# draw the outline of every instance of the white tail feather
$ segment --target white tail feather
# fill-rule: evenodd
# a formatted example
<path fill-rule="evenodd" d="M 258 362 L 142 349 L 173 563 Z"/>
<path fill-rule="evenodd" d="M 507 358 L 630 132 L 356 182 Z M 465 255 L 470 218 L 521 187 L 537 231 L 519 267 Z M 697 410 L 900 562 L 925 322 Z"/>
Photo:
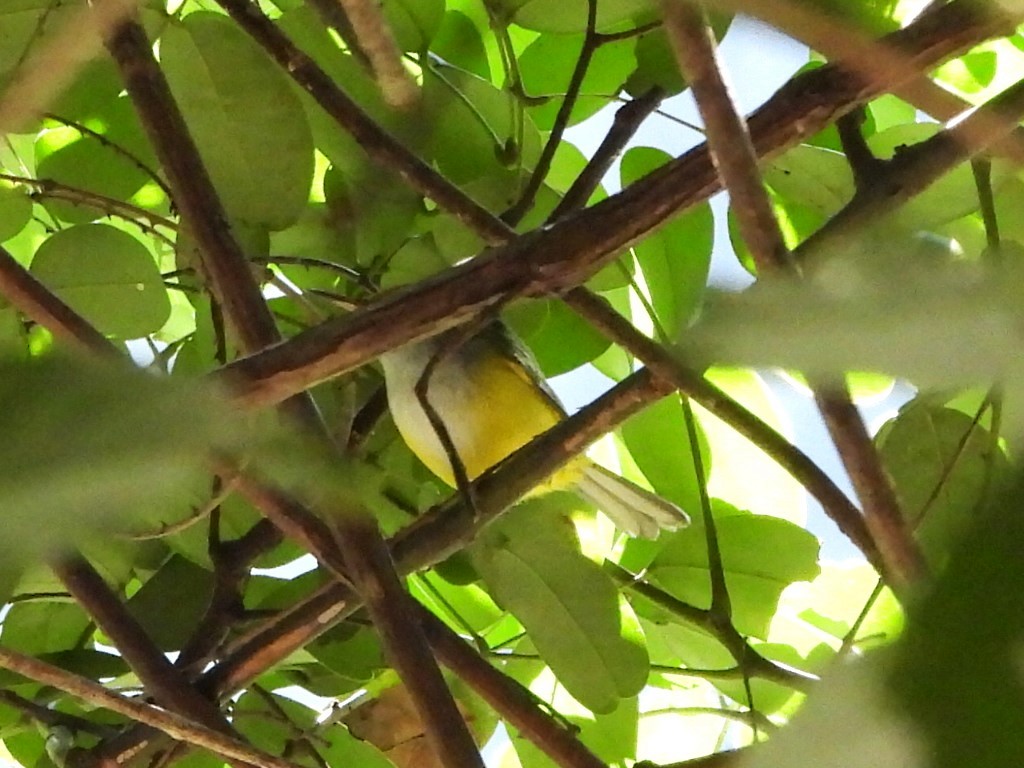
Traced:
<path fill-rule="evenodd" d="M 656 538 L 660 529 L 673 530 L 689 524 L 689 517 L 676 505 L 596 464 L 589 463 L 577 487 L 581 495 L 600 509 L 621 530 L 631 535 L 646 538 Z"/>

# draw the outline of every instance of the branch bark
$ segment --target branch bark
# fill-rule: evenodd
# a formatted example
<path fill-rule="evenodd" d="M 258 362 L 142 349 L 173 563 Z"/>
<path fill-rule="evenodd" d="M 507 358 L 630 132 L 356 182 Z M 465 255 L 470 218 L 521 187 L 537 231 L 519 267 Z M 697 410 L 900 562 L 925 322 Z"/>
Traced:
<path fill-rule="evenodd" d="M 239 398 L 249 405 L 268 405 L 366 363 L 388 349 L 444 331 L 514 297 L 557 293 L 580 284 L 623 249 L 649 233 L 669 218 L 721 190 L 706 144 L 677 158 L 625 190 L 546 229 L 527 235 L 416 285 L 383 296 L 350 315 L 334 319 L 259 354 L 231 363 L 222 374 L 236 389 Z M 898 78 L 866 80 L 832 65 L 796 76 L 748 120 L 756 155 L 764 161 L 810 136 L 855 107 L 904 82 Z M 957 0 L 884 39 L 903 53 L 919 72 L 1013 27 L 1005 17 L 992 13 L 969 0 Z M 495 231 L 487 239 L 492 243 L 500 233 Z M 231 5 L 242 0 L 220 0 Z"/>
<path fill-rule="evenodd" d="M 280 340 L 278 330 L 240 247 L 231 232 L 225 212 L 140 24 L 133 17 L 116 25 L 105 44 L 118 67 L 137 112 L 166 173 L 185 222 L 197 242 L 211 288 L 243 350 L 252 353 Z M 383 642 L 387 655 L 408 689 L 425 726 L 430 743 L 447 768 L 482 766 L 480 755 L 417 623 L 409 620 L 409 598 L 397 576 L 377 524 L 366 509 L 353 509 L 334 516 L 341 553 Z M 285 413 L 320 439 L 325 452 L 337 451 L 310 397 L 304 393 L 284 404 Z"/>
<path fill-rule="evenodd" d="M 0 646 L 0 666 L 36 682 L 56 688 L 89 703 L 123 715 L 130 719 L 157 729 L 174 739 L 200 747 L 227 759 L 265 768 L 298 768 L 295 764 L 244 744 L 221 733 L 198 724 L 179 715 L 116 694 L 98 684 L 31 657 Z"/>

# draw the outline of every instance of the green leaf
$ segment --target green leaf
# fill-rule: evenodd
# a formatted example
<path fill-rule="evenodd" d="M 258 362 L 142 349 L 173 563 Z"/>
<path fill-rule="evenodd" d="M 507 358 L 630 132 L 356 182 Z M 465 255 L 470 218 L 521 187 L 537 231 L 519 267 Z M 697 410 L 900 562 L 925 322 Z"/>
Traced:
<path fill-rule="evenodd" d="M 853 177 L 845 157 L 840 153 L 809 145 L 801 145 L 791 149 L 770 163 L 765 169 L 763 175 L 764 180 L 786 204 L 795 204 L 824 216 L 832 216 L 852 198 L 854 191 Z"/>
<path fill-rule="evenodd" d="M 213 574 L 179 555 L 173 555 L 131 598 L 127 604 L 128 609 L 160 650 L 167 652 L 181 649 L 191 635 L 209 602 L 213 587 Z"/>
<path fill-rule="evenodd" d="M 880 455 L 900 497 L 901 505 L 933 567 L 939 569 L 976 515 L 986 490 L 998 486 L 1009 469 L 1007 459 L 988 432 L 971 417 L 957 410 L 931 406 L 925 402 L 913 401 L 883 427 L 877 437 Z"/>
<path fill-rule="evenodd" d="M 423 152 L 446 177 L 460 185 L 476 182 L 473 189 L 475 199 L 493 210 L 500 210 L 512 204 L 519 192 L 522 169 L 533 167 L 540 153 L 541 141 L 539 132 L 528 115 L 518 120 L 512 107 L 512 96 L 490 83 L 460 70 L 436 62 L 424 71 L 422 131 Z M 511 161 L 505 156 L 510 145 L 514 151 Z"/>
<path fill-rule="evenodd" d="M 21 232 L 31 219 L 32 213 L 32 201 L 23 190 L 5 185 L 0 185 L 0 241 L 8 240 Z"/>
<path fill-rule="evenodd" d="M 354 239 L 355 259 L 351 264 L 370 264 L 385 254 L 393 254 L 408 242 L 414 220 L 423 209 L 423 198 L 408 188 L 396 175 L 384 174 L 371 161 L 351 162 L 343 168 L 332 165 L 324 177 L 324 192 L 327 204 L 324 226 L 334 238 Z M 346 263 L 347 249 L 334 254 L 325 253 L 323 257 L 332 262 Z"/>
<path fill-rule="evenodd" d="M 630 456 L 658 494 L 677 504 L 692 517 L 696 516 L 700 508 L 700 499 L 693 455 L 693 447 L 689 442 L 682 402 L 677 395 L 670 395 L 629 418 L 620 428 L 621 439 Z M 698 423 L 704 474 L 700 481 L 705 483 L 713 465 Z"/>
<path fill-rule="evenodd" d="M 694 404 L 713 461 L 708 480 L 709 493 L 714 497 L 728 499 L 732 505 L 756 514 L 766 514 L 786 519 L 801 526 L 806 518 L 806 490 L 762 450 L 730 426 Z M 789 440 L 794 439 L 788 412 L 776 401 L 774 391 L 754 371 L 716 368 L 706 372 L 706 378 Z"/>
<path fill-rule="evenodd" d="M 502 0 L 501 4 L 514 11 L 514 23 L 526 28 L 543 32 L 562 33 L 581 33 L 586 29 L 587 11 L 587 0 L 509 0 Z M 601 32 L 630 20 L 646 21 L 653 17 L 657 6 L 649 0 L 603 0 L 598 4 L 597 17 L 597 29 Z"/>
<path fill-rule="evenodd" d="M 525 91 L 531 98 L 550 97 L 547 102 L 530 109 L 531 115 L 539 130 L 550 130 L 560 109 L 584 43 L 584 35 L 541 35 L 523 51 L 518 60 L 520 74 Z M 573 108 L 568 125 L 573 125 L 592 115 L 609 103 L 609 96 L 616 93 L 633 69 L 632 50 L 633 40 L 617 44 L 600 46 L 594 53 L 580 87 L 580 95 Z"/>
<path fill-rule="evenodd" d="M 303 107 L 286 76 L 249 37 L 223 15 L 201 11 L 168 28 L 161 40 L 161 64 L 212 180 L 230 216 L 247 223 L 264 225 L 272 230 L 283 229 L 297 221 L 309 197 L 313 168 L 313 141 Z"/>
<path fill-rule="evenodd" d="M 137 338 L 157 331 L 170 316 L 170 304 L 162 279 L 152 255 L 138 239 L 109 225 L 89 224 L 72 227 L 55 233 L 39 247 L 31 263 L 31 272 L 61 299 L 105 334 L 119 338 Z"/>
<path fill-rule="evenodd" d="M 291 743 L 297 728 L 300 732 L 312 727 L 315 721 L 315 714 L 310 708 L 284 696 L 268 692 L 262 693 L 247 691 L 234 703 L 232 722 L 245 739 L 257 748 L 273 754 L 281 754 L 291 747 Z"/>
<path fill-rule="evenodd" d="M 117 98 L 96 106 L 84 120 L 84 125 L 102 136 L 102 140 L 82 133 L 76 128 L 55 123 L 38 137 L 35 149 L 37 176 L 76 189 L 84 190 L 116 200 L 128 200 L 152 179 L 138 164 L 156 165 L 153 153 L 128 98 Z M 110 208 L 105 205 L 44 199 L 43 203 L 47 210 L 64 221 L 75 223 L 89 222 L 109 214 Z"/>
<path fill-rule="evenodd" d="M 443 17 L 442 23 L 431 44 L 431 51 L 451 64 L 486 80 L 490 79 L 490 69 L 486 50 L 480 30 L 469 16 L 457 10 L 448 10 Z"/>
<path fill-rule="evenodd" d="M 440 28 L 445 12 L 445 0 L 384 0 L 382 5 L 385 19 L 400 50 L 418 52 L 425 50 Z"/>
<path fill-rule="evenodd" d="M 809 532 L 785 520 L 741 512 L 716 501 L 716 525 L 726 582 L 733 610 L 733 624 L 741 633 L 765 638 L 782 591 L 791 583 L 811 580 L 818 575 L 818 541 Z M 698 514 L 689 527 L 673 533 L 647 570 L 650 580 L 685 602 L 708 609 L 711 599 L 708 559 L 704 527 Z"/>
<path fill-rule="evenodd" d="M 359 766 L 359 768 L 394 768 L 393 763 L 389 760 L 374 746 L 353 736 L 345 727 L 339 724 L 331 727 L 320 735 L 327 740 L 327 745 L 318 749 L 326 764 L 333 766 Z"/>
<path fill-rule="evenodd" d="M 621 699 L 635 695 L 646 681 L 648 660 L 638 621 L 599 566 L 581 554 L 571 526 L 542 498 L 523 505 L 487 529 L 475 552 L 475 563 L 497 602 L 514 614 L 521 621 L 540 654 L 569 693 L 592 712 L 610 713 Z"/>
<path fill-rule="evenodd" d="M 673 219 L 656 233 L 637 244 L 634 250 L 659 325 L 669 341 L 677 340 L 686 330 L 699 312 L 709 272 L 714 238 L 714 220 L 709 204 L 703 203 Z"/>
<path fill-rule="evenodd" d="M 559 300 L 550 299 L 519 303 L 507 310 L 504 315 L 510 325 L 521 337 L 534 354 L 545 376 L 552 377 L 572 370 L 592 360 L 609 347 L 610 341 Z"/>
<path fill-rule="evenodd" d="M 386 666 L 379 641 L 373 629 L 347 624 L 342 624 L 326 633 L 306 648 L 319 662 L 345 680 L 350 682 L 353 690 L 368 682 L 374 675 Z"/>
<path fill-rule="evenodd" d="M 686 90 L 687 84 L 680 72 L 678 63 L 663 29 L 657 29 L 643 35 L 637 40 L 635 52 L 636 67 L 626 83 L 626 91 L 635 98 L 655 87 L 659 88 L 667 94 L 676 94 Z"/>
<path fill-rule="evenodd" d="M 0 541 L 0 574 L 5 576 L 21 565 L 105 531 L 121 527 L 141 510 L 162 502 L 201 475 L 206 454 L 216 447 L 227 451 L 242 434 L 230 410 L 207 392 L 179 381 L 163 380 L 121 365 L 104 366 L 78 359 L 50 357 L 29 362 L 0 360 L 0 433 L 5 436 L 0 448 L 0 507 L 6 533 Z"/>
<path fill-rule="evenodd" d="M 70 650 L 79 644 L 90 623 L 88 617 L 76 603 L 30 602 L 13 604 L 5 617 L 0 638 L 4 646 L 20 652 L 35 655 Z"/>
<path fill-rule="evenodd" d="M 957 167 L 902 206 L 894 215 L 894 220 L 909 230 L 932 230 L 940 225 L 956 220 L 978 209 L 979 205 L 976 184 L 969 164 L 965 163 Z M 940 131 L 940 125 L 928 123 L 912 123 L 895 126 L 868 138 L 868 145 L 880 159 L 888 159 L 898 155 L 902 148 L 915 145 L 927 140 Z M 998 163 L 993 166 L 993 185 L 998 187 L 1008 175 L 1006 167 Z"/>

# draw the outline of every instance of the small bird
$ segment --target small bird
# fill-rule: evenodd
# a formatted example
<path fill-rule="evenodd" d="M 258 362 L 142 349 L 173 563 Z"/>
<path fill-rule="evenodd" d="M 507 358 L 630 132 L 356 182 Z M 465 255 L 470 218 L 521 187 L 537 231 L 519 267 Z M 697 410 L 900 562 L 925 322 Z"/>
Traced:
<path fill-rule="evenodd" d="M 389 405 L 397 429 L 412 452 L 436 475 L 451 486 L 456 485 L 451 459 L 415 392 L 429 362 L 436 357 L 427 386 L 427 400 L 444 425 L 469 478 L 473 479 L 567 416 L 565 410 L 544 379 L 533 356 L 507 326 L 496 320 L 466 339 L 451 338 L 460 328 L 383 354 L 382 359 Z M 661 529 L 672 530 L 689 524 L 689 518 L 679 507 L 583 457 L 539 490 L 550 490 L 574 484 L 577 492 L 603 512 L 621 530 L 633 536 L 655 538 Z"/>

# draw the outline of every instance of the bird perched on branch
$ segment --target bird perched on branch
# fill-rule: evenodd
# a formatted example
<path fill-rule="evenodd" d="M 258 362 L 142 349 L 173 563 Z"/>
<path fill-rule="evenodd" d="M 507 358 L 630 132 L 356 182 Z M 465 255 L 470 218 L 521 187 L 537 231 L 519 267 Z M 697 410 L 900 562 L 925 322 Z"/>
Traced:
<path fill-rule="evenodd" d="M 470 481 L 567 416 L 564 408 L 545 381 L 534 358 L 519 339 L 502 322 L 493 322 L 477 333 L 464 339 L 465 330 L 458 328 L 382 355 L 390 411 L 401 436 L 415 455 L 436 475 L 453 487 L 457 484 L 451 449 L 463 466 Z M 679 507 L 581 456 L 538 490 L 543 491 L 570 486 L 609 517 L 619 529 L 633 536 L 654 538 L 662 528 L 670 530 L 689 524 L 689 518 Z M 450 439 L 450 448 L 423 405 L 423 394 Z"/>

